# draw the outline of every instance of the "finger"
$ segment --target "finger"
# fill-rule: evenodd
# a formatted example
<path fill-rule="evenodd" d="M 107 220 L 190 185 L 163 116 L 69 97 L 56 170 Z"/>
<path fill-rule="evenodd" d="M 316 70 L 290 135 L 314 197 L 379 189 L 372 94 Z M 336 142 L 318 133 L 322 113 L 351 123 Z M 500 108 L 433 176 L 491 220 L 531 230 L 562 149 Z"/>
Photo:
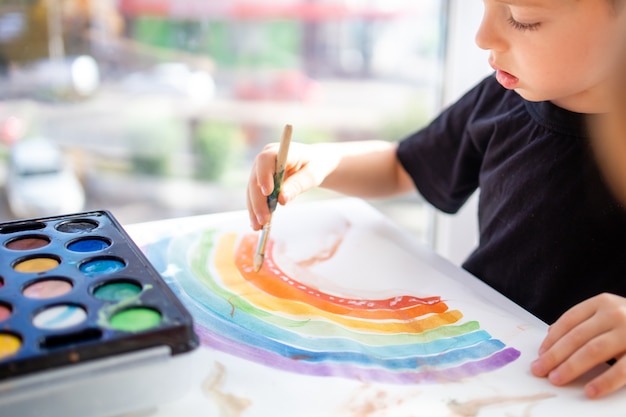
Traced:
<path fill-rule="evenodd" d="M 249 186 L 246 190 L 246 203 L 248 211 L 249 219 L 252 229 L 256 231 L 261 229 L 263 225 L 258 221 L 258 217 L 253 207 L 251 193 L 251 189 Z"/>
<path fill-rule="evenodd" d="M 567 311 L 553 324 L 549 328 L 548 334 L 540 346 L 539 351 L 540 355 L 551 348 L 556 342 L 560 340 L 569 332 L 574 328 L 592 317 L 597 309 L 593 298 L 576 305 Z"/>
<path fill-rule="evenodd" d="M 252 171 L 248 186 L 247 201 L 251 224 L 256 231 L 268 221 L 270 215 L 267 203 L 267 196 L 263 194 L 263 191 L 259 185 L 256 164 Z"/>
<path fill-rule="evenodd" d="M 270 213 L 267 201 L 267 197 L 272 194 L 276 186 L 274 182 L 276 167 L 276 160 L 278 148 L 278 144 L 272 144 L 265 147 L 264 151 L 258 156 L 255 164 L 256 170 L 257 190 L 252 189 L 252 200 L 258 219 L 259 223 L 264 224 L 269 221 Z"/>
<path fill-rule="evenodd" d="M 531 366 L 531 371 L 535 376 L 544 377 L 553 372 L 556 368 L 562 364 L 576 352 L 604 333 L 610 331 L 610 324 L 603 321 L 588 319 L 570 330 L 539 355 L 538 359 L 533 362 Z M 556 379 L 558 373 L 553 375 Z"/>
<path fill-rule="evenodd" d="M 560 386 L 567 384 L 585 373 L 597 365 L 610 359 L 623 349 L 620 339 L 616 336 L 618 332 L 606 332 L 590 340 L 579 349 L 574 352 L 570 357 L 549 373 L 548 378 L 551 383 L 555 385 Z"/>
<path fill-rule="evenodd" d="M 284 205 L 291 201 L 299 195 L 319 185 L 309 166 L 305 166 L 290 175 L 286 175 L 278 199 L 280 204 Z"/>
<path fill-rule="evenodd" d="M 585 387 L 585 393 L 589 399 L 600 398 L 610 394 L 625 386 L 626 386 L 626 360 L 623 356 L 622 359 L 618 361 L 611 367 L 588 383 Z"/>
<path fill-rule="evenodd" d="M 272 146 L 267 146 L 263 152 L 258 155 L 255 164 L 255 172 L 257 184 L 262 195 L 267 196 L 271 194 L 274 188 L 274 175 L 276 167 L 276 147 Z"/>

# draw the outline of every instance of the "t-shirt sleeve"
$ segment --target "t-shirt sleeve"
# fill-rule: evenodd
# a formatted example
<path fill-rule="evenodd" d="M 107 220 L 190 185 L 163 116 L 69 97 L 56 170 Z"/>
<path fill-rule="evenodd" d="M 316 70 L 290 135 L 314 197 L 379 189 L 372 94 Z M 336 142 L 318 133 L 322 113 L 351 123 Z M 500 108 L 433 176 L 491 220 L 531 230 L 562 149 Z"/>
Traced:
<path fill-rule="evenodd" d="M 489 90 L 494 88 L 490 76 L 467 93 L 458 101 L 445 110 L 426 127 L 402 140 L 398 145 L 397 156 L 401 164 L 413 180 L 420 194 L 430 203 L 438 209 L 447 213 L 456 213 L 478 187 L 480 169 L 483 156 L 482 145 L 473 136 L 474 131 L 470 126 L 476 114 L 480 113 L 480 109 L 488 100 Z"/>

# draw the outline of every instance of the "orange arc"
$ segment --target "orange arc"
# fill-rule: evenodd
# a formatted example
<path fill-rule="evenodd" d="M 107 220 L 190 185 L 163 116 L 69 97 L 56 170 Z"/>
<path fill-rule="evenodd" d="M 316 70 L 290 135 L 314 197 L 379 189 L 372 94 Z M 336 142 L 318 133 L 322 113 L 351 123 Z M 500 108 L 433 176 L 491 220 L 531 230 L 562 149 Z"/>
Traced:
<path fill-rule="evenodd" d="M 233 255 L 237 238 L 236 234 L 232 233 L 222 236 L 216 247 L 214 257 L 214 264 L 224 286 L 231 290 L 234 294 L 252 304 L 269 312 L 280 312 L 309 319 L 314 318 L 323 318 L 348 328 L 379 333 L 418 333 L 456 322 L 464 316 L 457 310 L 452 310 L 441 313 L 432 314 L 422 319 L 404 319 L 398 311 L 395 320 L 370 321 L 363 319 L 346 317 L 325 311 L 301 301 L 280 298 L 262 291 L 253 285 L 244 278 L 233 259 Z M 271 274 L 265 277 L 273 282 L 278 282 Z"/>
<path fill-rule="evenodd" d="M 256 244 L 254 235 L 247 235 L 242 238 L 235 254 L 236 262 L 243 277 L 259 289 L 280 298 L 304 302 L 331 313 L 375 320 L 400 319 L 411 319 L 428 314 L 445 312 L 449 307 L 435 297 L 428 299 L 421 299 L 414 297 L 397 297 L 394 304 L 389 300 L 383 301 L 390 307 L 373 309 L 367 306 L 374 305 L 382 305 L 381 300 L 348 300 L 325 293 L 301 283 L 286 275 L 273 260 L 272 255 L 273 242 L 269 242 L 266 254 L 266 260 L 261 271 L 254 272 L 253 263 L 254 248 Z M 413 301 L 413 305 L 408 304 L 407 300 Z"/>

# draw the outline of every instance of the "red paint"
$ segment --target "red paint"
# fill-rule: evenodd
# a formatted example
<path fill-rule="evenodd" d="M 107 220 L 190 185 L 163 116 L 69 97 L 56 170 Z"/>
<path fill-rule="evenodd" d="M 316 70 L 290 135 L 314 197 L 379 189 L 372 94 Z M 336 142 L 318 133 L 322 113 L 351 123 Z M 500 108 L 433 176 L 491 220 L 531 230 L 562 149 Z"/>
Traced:
<path fill-rule="evenodd" d="M 0 322 L 5 320 L 9 318 L 11 315 L 11 309 L 7 306 L 3 304 L 0 304 Z"/>

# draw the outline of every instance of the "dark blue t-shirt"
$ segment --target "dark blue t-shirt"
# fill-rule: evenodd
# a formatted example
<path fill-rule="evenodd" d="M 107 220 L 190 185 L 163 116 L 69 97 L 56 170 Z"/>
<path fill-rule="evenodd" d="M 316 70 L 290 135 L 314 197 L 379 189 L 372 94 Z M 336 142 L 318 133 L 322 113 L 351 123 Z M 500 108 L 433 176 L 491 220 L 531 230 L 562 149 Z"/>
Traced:
<path fill-rule="evenodd" d="M 552 323 L 570 307 L 603 291 L 626 296 L 626 211 L 610 194 L 594 160 L 585 126 L 585 116 L 567 111 L 548 102 L 528 102 L 514 92 L 502 88 L 491 75 L 444 112 L 427 127 L 403 140 L 399 145 L 397 154 L 401 163 L 413 179 L 420 193 L 437 208 L 448 213 L 455 213 L 476 189 L 480 188 L 479 211 L 479 245 L 464 263 L 463 267 L 509 298 L 548 323 Z"/>

